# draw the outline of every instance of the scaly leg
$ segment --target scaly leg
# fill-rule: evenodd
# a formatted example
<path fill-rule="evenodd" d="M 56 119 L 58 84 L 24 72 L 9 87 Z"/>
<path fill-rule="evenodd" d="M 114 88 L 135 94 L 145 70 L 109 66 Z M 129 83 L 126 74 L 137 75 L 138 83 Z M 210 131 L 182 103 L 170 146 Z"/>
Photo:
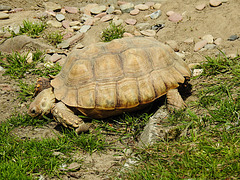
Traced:
<path fill-rule="evenodd" d="M 186 107 L 186 105 L 183 100 L 181 96 L 178 91 L 178 89 L 170 89 L 167 93 L 167 105 L 169 110 L 172 111 L 175 109 L 178 110 L 182 109 Z"/>
<path fill-rule="evenodd" d="M 73 113 L 66 105 L 61 102 L 59 102 L 55 104 L 55 105 L 52 109 L 52 113 L 56 121 L 60 123 L 66 127 L 75 129 L 76 133 L 85 132 L 89 130 L 89 126 L 84 123 L 83 120 Z"/>

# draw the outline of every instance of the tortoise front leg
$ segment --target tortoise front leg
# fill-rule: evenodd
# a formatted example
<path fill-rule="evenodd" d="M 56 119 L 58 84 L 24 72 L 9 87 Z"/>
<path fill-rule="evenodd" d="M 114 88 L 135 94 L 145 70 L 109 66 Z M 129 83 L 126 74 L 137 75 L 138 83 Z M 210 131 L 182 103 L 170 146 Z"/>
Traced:
<path fill-rule="evenodd" d="M 69 128 L 74 128 L 77 133 L 84 132 L 85 132 L 89 130 L 89 126 L 84 123 L 83 120 L 73 113 L 66 105 L 61 102 L 57 102 L 52 109 L 52 113 L 56 121 L 60 123 L 66 127 Z"/>
<path fill-rule="evenodd" d="M 172 111 L 175 109 L 178 110 L 182 109 L 186 107 L 186 105 L 183 100 L 181 96 L 178 91 L 178 89 L 170 89 L 169 91 L 168 89 L 167 96 L 167 105 L 169 110 Z"/>

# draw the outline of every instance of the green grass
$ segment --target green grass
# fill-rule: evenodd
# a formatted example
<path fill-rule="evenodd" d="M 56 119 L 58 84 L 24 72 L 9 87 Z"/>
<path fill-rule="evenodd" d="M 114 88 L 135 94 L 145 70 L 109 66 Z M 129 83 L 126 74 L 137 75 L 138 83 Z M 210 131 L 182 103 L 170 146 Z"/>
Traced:
<path fill-rule="evenodd" d="M 240 92 L 239 84 L 240 74 L 240 57 L 232 59 L 227 58 L 223 53 L 222 55 L 214 58 L 207 57 L 206 62 L 201 65 L 204 71 L 198 80 L 204 80 L 208 82 L 198 84 L 198 101 L 190 105 L 186 111 L 180 111 L 170 116 L 168 121 L 179 122 L 179 127 L 183 133 L 177 141 L 161 141 L 144 149 L 136 148 L 135 154 L 139 163 L 133 169 L 123 173 L 116 179 L 143 179 L 147 180 L 172 179 L 240 179 L 240 164 L 239 160 L 240 154 Z"/>
<path fill-rule="evenodd" d="M 60 43 L 62 42 L 63 38 L 63 36 L 58 32 L 53 32 L 51 33 L 50 33 L 46 35 L 46 39 L 53 45 L 55 46 Z"/>
<path fill-rule="evenodd" d="M 25 21 L 24 19 L 22 27 L 21 25 L 20 28 L 20 29 L 18 34 L 15 34 L 14 31 L 11 31 L 12 36 L 15 36 L 25 34 L 31 37 L 35 38 L 40 37 L 41 33 L 46 29 L 46 23 L 40 21 L 40 22 L 37 21 L 33 22 L 26 20 Z"/>
<path fill-rule="evenodd" d="M 117 39 L 122 38 L 125 31 L 125 30 L 122 25 L 118 26 L 117 27 L 114 23 L 110 23 L 108 28 L 104 29 L 101 36 L 101 40 L 104 42 L 108 42 L 114 40 L 112 39 Z"/>

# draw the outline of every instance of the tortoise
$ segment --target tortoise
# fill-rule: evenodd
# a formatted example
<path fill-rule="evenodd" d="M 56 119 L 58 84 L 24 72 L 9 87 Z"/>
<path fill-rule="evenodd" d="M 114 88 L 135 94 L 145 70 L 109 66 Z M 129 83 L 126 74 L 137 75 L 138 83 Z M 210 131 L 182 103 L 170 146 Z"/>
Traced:
<path fill-rule="evenodd" d="M 76 111 L 86 116 L 93 118 L 105 118 L 121 114 L 122 112 L 137 110 L 154 101 L 160 97 L 166 94 L 167 98 L 167 103 L 169 108 L 178 109 L 185 107 L 185 104 L 178 91 L 179 85 L 185 82 L 190 76 L 190 70 L 185 62 L 168 46 L 160 42 L 153 38 L 135 37 L 128 37 L 120 39 L 116 39 L 110 42 L 100 42 L 81 49 L 76 49 L 71 52 L 61 70 L 59 74 L 51 80 L 51 87 L 40 92 L 30 106 L 28 112 L 33 117 L 51 113 L 55 119 L 66 127 L 73 128 L 78 133 L 88 131 L 89 128 L 80 117 L 76 115 Z"/>

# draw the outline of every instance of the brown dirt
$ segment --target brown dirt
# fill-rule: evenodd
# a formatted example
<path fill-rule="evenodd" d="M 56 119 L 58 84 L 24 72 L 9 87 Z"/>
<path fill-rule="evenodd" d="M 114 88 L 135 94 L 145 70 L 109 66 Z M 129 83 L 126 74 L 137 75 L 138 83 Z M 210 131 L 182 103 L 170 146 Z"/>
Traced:
<path fill-rule="evenodd" d="M 239 22 L 240 13 L 239 9 L 240 5 L 240 0 L 230 0 L 218 7 L 210 7 L 207 0 L 177 0 L 173 1 L 167 0 L 157 0 L 154 2 L 158 2 L 162 3 L 162 14 L 159 19 L 155 20 L 145 19 L 144 16 L 155 10 L 144 11 L 140 12 L 140 14 L 134 17 L 139 22 L 149 22 L 152 26 L 161 22 L 165 22 L 165 27 L 158 32 L 155 38 L 162 42 L 169 40 L 175 40 L 178 44 L 180 52 L 184 52 L 186 56 L 185 59 L 187 63 L 201 62 L 205 60 L 204 56 L 213 56 L 220 51 L 216 49 L 196 52 L 193 51 L 194 43 L 190 44 L 182 42 L 188 38 L 194 38 L 195 43 L 196 42 L 200 41 L 200 37 L 210 33 L 215 38 L 222 38 L 221 44 L 218 48 L 228 54 L 236 54 L 239 50 L 240 44 L 240 40 L 232 41 L 227 41 L 229 36 L 235 34 L 240 35 L 240 20 Z M 5 120 L 11 116 L 15 111 L 22 112 L 26 112 L 28 103 L 20 104 L 17 98 L 17 92 L 19 89 L 16 81 L 2 75 L 1 72 L 0 77 L 0 122 Z M 37 14 L 44 11 L 43 4 L 44 0 L 1 0 L 1 4 L 8 5 L 14 8 L 18 8 L 22 7 L 26 10 L 21 12 L 10 14 L 10 19 L 0 21 L 0 28 L 13 25 L 17 25 L 27 18 L 30 19 L 34 18 Z M 101 178 L 114 162 L 113 153 L 110 152 L 106 155 L 98 155 L 94 154 L 91 158 L 86 157 L 86 162 L 94 162 L 89 159 L 94 159 L 95 164 L 93 163 L 88 170 L 88 174 L 84 173 L 84 179 L 92 179 Z M 99 22 L 90 29 L 81 42 L 85 46 L 100 41 L 100 34 L 104 28 L 108 26 L 108 23 L 101 23 Z M 33 129 L 29 128 L 25 131 L 21 130 L 16 130 L 14 133 L 23 138 L 31 136 L 36 138 L 36 132 L 41 132 L 42 137 L 47 137 L 53 133 L 49 129 L 54 129 L 54 126 L 48 126 L 48 128 L 37 129 Z M 89 3 L 110 4 L 116 1 L 93 0 L 91 1 L 84 1 L 64 0 L 60 1 L 54 0 L 63 6 L 69 6 L 82 7 Z M 167 20 L 166 12 L 171 10 L 184 15 L 183 21 L 179 23 L 174 23 Z M 205 9 L 201 11 L 196 10 L 195 6 L 202 3 L 206 3 L 207 5 Z M 79 19 L 79 15 L 65 15 L 69 18 L 75 20 Z M 124 19 L 131 17 L 127 14 L 124 14 L 118 17 Z M 99 163 L 104 160 L 107 160 L 102 167 Z M 195 97 L 189 97 L 189 100 L 195 100 Z M 49 29 L 46 31 L 53 31 L 58 29 Z M 197 84 L 197 79 L 191 84 Z M 142 3 L 144 1 L 130 1 Z M 64 33 L 64 28 L 59 30 Z M 35 78 L 28 81 L 34 82 Z"/>

